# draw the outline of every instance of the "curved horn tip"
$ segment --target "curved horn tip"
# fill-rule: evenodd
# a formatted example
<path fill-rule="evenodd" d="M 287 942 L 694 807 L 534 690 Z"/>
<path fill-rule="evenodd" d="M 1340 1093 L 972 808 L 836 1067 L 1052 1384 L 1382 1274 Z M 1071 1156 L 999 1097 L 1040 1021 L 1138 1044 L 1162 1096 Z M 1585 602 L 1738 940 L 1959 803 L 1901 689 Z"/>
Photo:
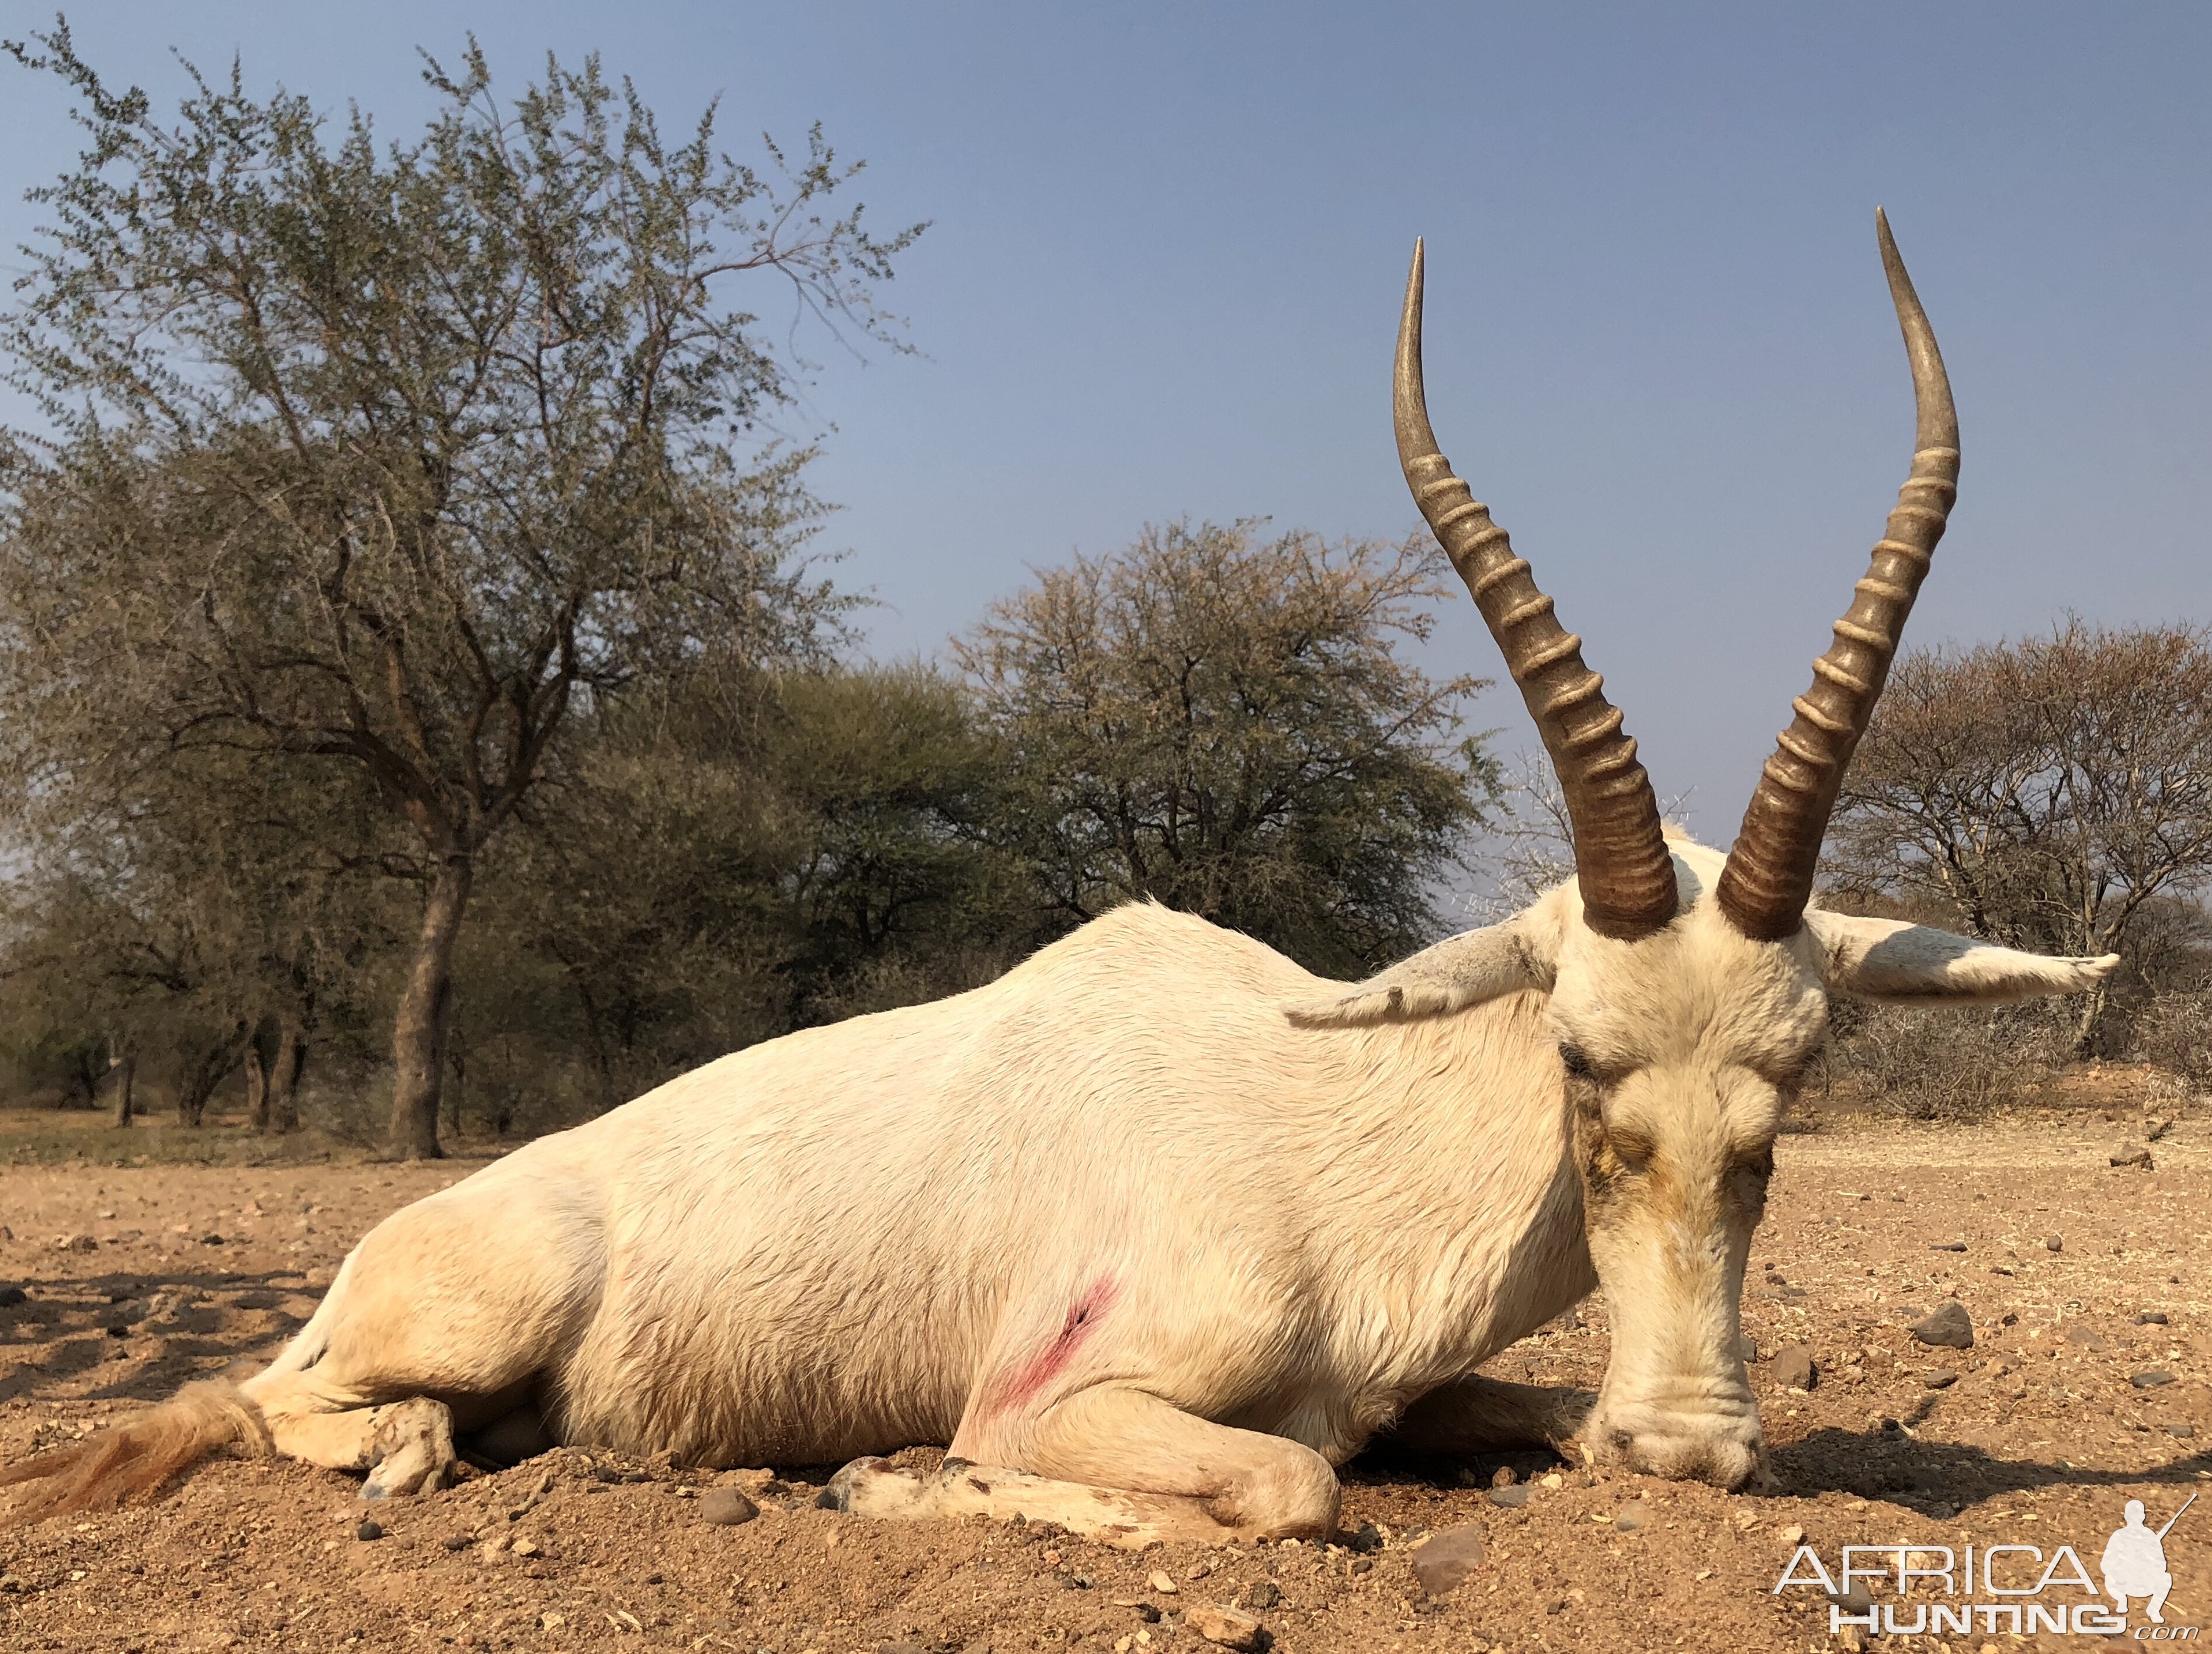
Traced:
<path fill-rule="evenodd" d="M 1878 205 L 1876 211 L 1876 224 L 1879 246 L 1886 268 L 1896 274 L 1903 274 L 1903 262 L 1885 210 Z"/>

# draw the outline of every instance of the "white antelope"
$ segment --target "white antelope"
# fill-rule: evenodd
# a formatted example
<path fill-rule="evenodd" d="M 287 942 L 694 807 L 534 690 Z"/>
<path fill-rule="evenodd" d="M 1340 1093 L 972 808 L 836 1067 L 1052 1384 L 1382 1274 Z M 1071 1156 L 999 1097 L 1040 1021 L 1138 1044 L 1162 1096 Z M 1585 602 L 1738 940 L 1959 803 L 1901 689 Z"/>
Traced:
<path fill-rule="evenodd" d="M 350 1254 L 319 1310 L 268 1369 L 241 1384 L 197 1383 L 140 1418 L 0 1475 L 16 1517 L 68 1511 L 148 1489 L 227 1441 L 366 1474 L 369 1499 L 434 1490 L 453 1467 L 456 1435 L 597 1444 L 717 1467 L 823 1462 L 949 1443 L 947 1469 L 921 1480 L 860 1456 L 831 1483 L 835 1499 L 860 1511 L 1027 1513 L 1117 1541 L 1324 1535 L 1339 1509 L 1335 1469 L 1379 1430 L 1443 1452 L 1579 1431 L 1595 1458 L 1736 1487 L 1755 1473 L 1763 1442 L 1739 1347 L 1738 1297 L 1782 1109 L 1821 1043 L 1830 995 L 1954 1004 L 2073 992 L 2101 980 L 2116 959 L 2051 959 L 1808 906 L 1825 824 L 1945 521 L 1959 460 L 1952 403 L 1936 344 L 1884 222 L 1880 242 L 1916 382 L 1919 434 L 1909 482 L 1726 857 L 1666 835 L 1632 740 L 1506 538 L 1436 448 L 1420 374 L 1421 254 L 1416 250 L 1397 351 L 1395 428 L 1406 477 L 1497 639 L 1559 775 L 1575 827 L 1577 876 L 1510 921 L 1441 943 L 1357 986 L 1322 982 L 1254 940 L 1151 905 L 1120 909 L 971 994 L 793 1035 L 721 1059 L 589 1124 L 538 1141 L 382 1221 Z M 1595 1404 L 1474 1377 L 1477 1366 L 1600 1286 L 1613 1321 L 1611 1362 Z"/>

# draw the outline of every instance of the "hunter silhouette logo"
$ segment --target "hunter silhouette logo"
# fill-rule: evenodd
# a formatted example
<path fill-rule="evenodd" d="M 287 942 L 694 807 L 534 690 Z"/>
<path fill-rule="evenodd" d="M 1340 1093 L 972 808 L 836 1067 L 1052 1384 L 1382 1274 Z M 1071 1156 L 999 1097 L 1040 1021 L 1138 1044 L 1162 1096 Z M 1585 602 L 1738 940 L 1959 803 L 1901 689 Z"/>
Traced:
<path fill-rule="evenodd" d="M 2122 1617 L 2128 1614 L 2130 1597 L 2147 1597 L 2146 1613 L 2152 1622 L 2164 1625 L 2163 1607 L 2172 1584 L 2163 1551 L 2163 1539 L 2197 1498 L 2195 1493 L 2155 1532 L 2145 1526 L 2145 1506 L 2141 1500 L 2130 1499 L 2124 1508 L 2124 1526 L 2110 1535 L 2100 1562 L 2106 1594 L 2113 1599 Z"/>

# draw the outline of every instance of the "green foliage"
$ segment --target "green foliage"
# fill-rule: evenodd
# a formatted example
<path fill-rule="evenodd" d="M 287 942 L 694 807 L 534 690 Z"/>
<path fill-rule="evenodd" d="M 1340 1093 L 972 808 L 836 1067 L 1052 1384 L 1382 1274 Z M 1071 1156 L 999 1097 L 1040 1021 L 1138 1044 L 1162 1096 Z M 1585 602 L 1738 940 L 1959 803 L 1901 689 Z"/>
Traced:
<path fill-rule="evenodd" d="M 414 140 L 384 143 L 362 112 L 334 125 L 303 97 L 199 76 L 168 125 L 138 90 L 114 93 L 76 53 L 64 26 L 10 52 L 71 86 L 89 143 L 78 169 L 32 196 L 52 216 L 0 331 L 9 382 L 37 400 L 48 425 L 0 441 L 0 781 L 31 812 L 101 785 L 184 796 L 177 762 L 222 752 L 368 791 L 381 812 L 376 861 L 424 888 L 418 955 L 394 1020 L 395 1140 L 409 1152 L 431 1152 L 451 954 L 481 856 L 544 779 L 573 762 L 577 714 L 722 655 L 787 664 L 820 658 L 846 607 L 799 557 L 823 510 L 802 480 L 810 450 L 779 447 L 763 421 L 791 401 L 798 364 L 772 350 L 756 293 L 864 336 L 894 343 L 871 295 L 918 230 L 875 238 L 857 209 L 826 216 L 853 174 L 814 133 L 805 157 L 757 173 L 717 149 L 712 110 L 674 143 L 629 88 L 556 62 L 504 105 L 473 42 L 454 72 L 425 60 L 441 108 Z"/>
<path fill-rule="evenodd" d="M 1433 546 L 1357 541 L 1330 548 L 1307 533 L 1260 540 L 1254 526 L 1176 525 L 1148 531 L 1127 551 L 1046 572 L 1035 587 L 999 605 L 959 648 L 1009 758 L 1010 812 L 998 825 L 1001 842 L 1031 867 L 1042 897 L 1064 927 L 1126 899 L 1151 897 L 1256 936 L 1320 971 L 1354 977 L 1432 939 L 1439 927 L 1431 894 L 1458 860 L 1498 777 L 1478 740 L 1459 739 L 1459 709 L 1483 680 L 1432 681 L 1397 653 L 1395 643 L 1427 637 L 1435 604 L 1450 590 Z"/>
<path fill-rule="evenodd" d="M 757 173 L 720 155 L 710 112 L 678 142 L 591 59 L 500 98 L 473 44 L 454 70 L 427 64 L 439 110 L 411 138 L 198 74 L 172 122 L 103 83 L 61 28 L 9 52 L 73 88 L 89 143 L 79 167 L 36 195 L 51 220 L 0 331 L 9 381 L 45 410 L 44 428 L 0 435 L 0 810 L 11 856 L 0 984 L 26 1074 L 88 1071 L 92 1051 L 143 1053 L 189 1116 L 250 1050 L 264 1069 L 307 1046 L 326 1081 L 319 1122 L 369 1134 L 368 1103 L 388 1097 L 395 1147 L 435 1152 L 438 1123 L 526 1132 L 606 1107 L 732 1049 L 802 1027 L 963 990 L 1113 902 L 1152 897 L 1249 932 L 1318 969 L 1352 976 L 1433 937 L 1432 891 L 1455 865 L 1496 776 L 1458 715 L 1476 680 L 1432 681 L 1400 657 L 1449 587 L 1432 550 L 1180 526 L 1041 578 L 958 646 L 965 673 L 836 664 L 850 609 L 802 557 L 823 512 L 804 481 L 811 452 L 773 439 L 805 363 L 773 348 L 764 301 L 900 349 L 872 296 L 917 230 L 880 238 L 830 204 L 853 177 L 820 140 Z"/>

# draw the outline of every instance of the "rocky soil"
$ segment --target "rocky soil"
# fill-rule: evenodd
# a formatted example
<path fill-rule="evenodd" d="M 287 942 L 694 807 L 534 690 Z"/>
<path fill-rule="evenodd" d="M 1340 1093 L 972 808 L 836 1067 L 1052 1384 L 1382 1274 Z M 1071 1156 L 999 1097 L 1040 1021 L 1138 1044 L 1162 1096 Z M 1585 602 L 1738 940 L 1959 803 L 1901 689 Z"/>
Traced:
<path fill-rule="evenodd" d="M 1370 1455 L 1347 1469 L 1344 1528 L 1333 1544 L 1116 1553 L 1042 1530 L 980 1523 L 886 1526 L 813 1508 L 831 1466 L 719 1475 L 569 1448 L 422 1500 L 363 1508 L 349 1478 L 284 1462 L 216 1461 L 151 1505 L 0 1534 L 0 1648 L 76 1651 L 558 1649 L 849 1651 L 1207 1650 L 1243 1640 L 1290 1651 L 1837 1649 L 1819 1590 L 1772 1591 L 1802 1535 L 1833 1566 L 1841 1544 L 2071 1544 L 2092 1570 L 2127 1498 L 2142 1499 L 2154 1527 L 2212 1481 L 2212 1311 L 2204 1297 L 2212 1248 L 2212 1128 L 2187 1119 L 2153 1146 L 2153 1169 L 2111 1165 L 2124 1129 L 2092 1120 L 1954 1129 L 1877 1126 L 1783 1140 L 1770 1217 L 1756 1246 L 1745 1318 L 1773 1452 L 1771 1487 L 1741 1496 L 1560 1464 L 1540 1453 L 1457 1463 Z M 269 1353 L 307 1316 L 344 1249 L 380 1215 L 470 1171 L 447 1164 L 0 1168 L 1 1298 L 0 1365 L 0 1462 L 65 1441 L 194 1376 Z M 1594 1385 L 1606 1355 L 1604 1306 L 1596 1301 L 1492 1364 L 1499 1377 Z M 2212 1623 L 2212 1499 L 2201 1500 L 2169 1534 L 2170 1625 Z M 1883 1638 L 1884 1648 L 2016 1649 L 2039 1640 L 1978 1630 L 1971 1639 Z M 1950 1304 L 1935 1324 L 1968 1323 L 1971 1347 L 1923 1344 L 1909 1329 Z"/>

